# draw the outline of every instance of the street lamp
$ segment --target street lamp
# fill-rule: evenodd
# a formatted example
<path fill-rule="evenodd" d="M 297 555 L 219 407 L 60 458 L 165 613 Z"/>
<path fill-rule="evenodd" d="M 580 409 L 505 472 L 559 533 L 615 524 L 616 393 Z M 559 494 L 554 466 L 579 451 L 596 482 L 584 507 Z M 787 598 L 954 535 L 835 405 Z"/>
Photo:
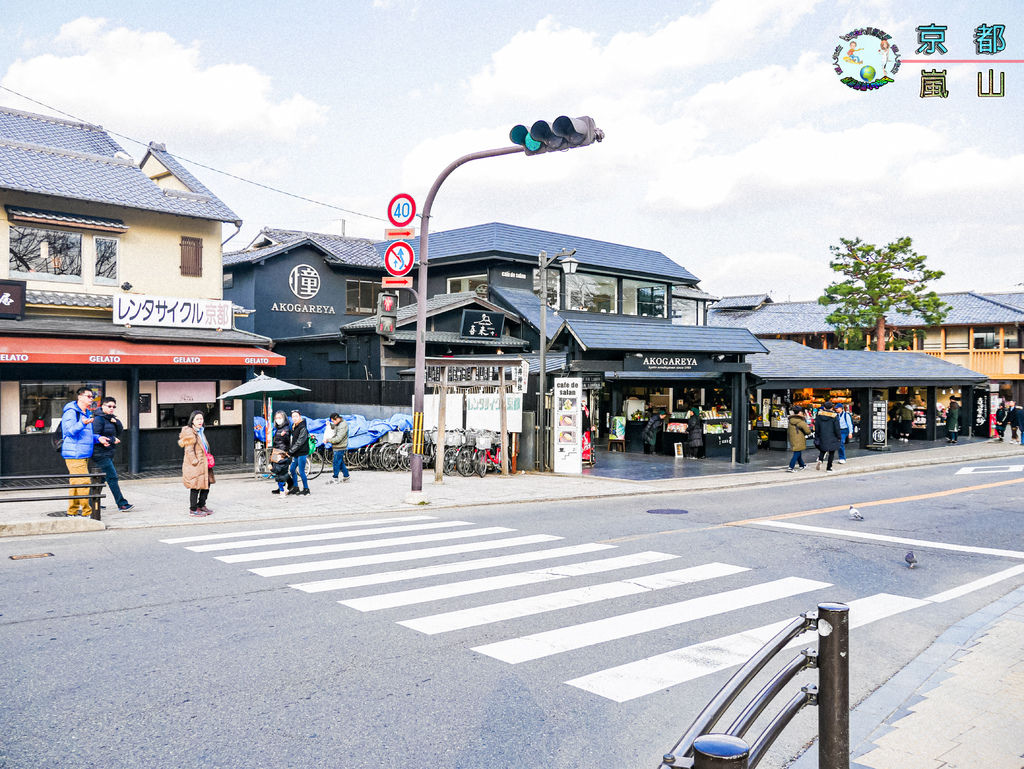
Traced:
<path fill-rule="evenodd" d="M 550 265 L 558 261 L 566 275 L 575 274 L 580 262 L 574 258 L 575 249 L 570 250 L 564 249 L 549 258 L 544 250 L 539 253 L 538 261 L 540 272 L 540 289 L 541 309 L 539 333 L 540 337 L 538 421 L 539 433 L 539 464 L 542 471 L 547 471 L 547 442 L 545 434 L 546 410 L 546 352 L 547 348 L 546 327 L 546 314 L 548 301 L 546 272 Z"/>

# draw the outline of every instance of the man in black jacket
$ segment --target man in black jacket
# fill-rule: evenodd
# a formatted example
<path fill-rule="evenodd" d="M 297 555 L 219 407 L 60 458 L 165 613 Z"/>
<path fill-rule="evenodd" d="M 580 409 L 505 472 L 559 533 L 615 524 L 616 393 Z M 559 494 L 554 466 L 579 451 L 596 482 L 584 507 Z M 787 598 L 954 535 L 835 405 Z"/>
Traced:
<path fill-rule="evenodd" d="M 830 401 L 816 414 L 814 421 L 815 436 L 814 443 L 820 452 L 816 465 L 816 470 L 820 470 L 823 462 L 827 455 L 827 472 L 833 472 L 833 462 L 835 454 L 841 443 L 841 433 L 837 418 L 837 414 L 833 409 L 833 405 Z"/>
<path fill-rule="evenodd" d="M 310 495 L 306 473 L 306 467 L 309 450 L 309 435 L 305 420 L 298 410 L 292 410 L 291 415 L 292 422 L 291 441 L 289 449 L 289 454 L 292 458 L 290 469 L 290 475 L 292 482 L 292 487 L 287 494 L 295 494 Z M 299 490 L 298 481 L 301 477 L 303 490 Z"/>
<path fill-rule="evenodd" d="M 113 461 L 113 456 L 123 430 L 123 425 L 114 413 L 116 406 L 116 399 L 111 396 L 107 396 L 102 399 L 101 408 L 95 419 L 93 430 L 97 438 L 92 457 L 97 471 L 105 473 L 105 479 L 119 510 L 125 512 L 135 507 L 124 498 L 121 491 L 117 474 Z"/>

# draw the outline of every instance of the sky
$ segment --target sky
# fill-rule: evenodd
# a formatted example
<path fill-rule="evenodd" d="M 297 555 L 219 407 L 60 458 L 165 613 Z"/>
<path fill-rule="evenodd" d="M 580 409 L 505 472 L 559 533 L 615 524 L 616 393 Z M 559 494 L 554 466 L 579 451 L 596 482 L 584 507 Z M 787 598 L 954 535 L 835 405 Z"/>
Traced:
<path fill-rule="evenodd" d="M 225 250 L 244 247 L 265 226 L 383 239 L 387 201 L 404 191 L 421 203 L 435 178 L 447 164 L 468 152 L 506 146 L 512 125 L 589 114 L 606 134 L 600 145 L 529 157 L 517 155 L 473 162 L 453 172 L 435 199 L 431 232 L 496 221 L 660 250 L 701 279 L 701 288 L 719 296 L 768 292 L 778 301 L 815 299 L 833 279 L 829 248 L 845 236 L 883 245 L 907 234 L 943 277 L 933 285 L 939 292 L 1024 290 L 1024 63 L 997 64 L 1000 59 L 1024 59 L 1024 11 L 1018 1 L 737 0 L 558 3 L 385 0 L 194 2 L 5 0 L 0 23 L 0 105 L 49 115 L 52 108 L 144 143 L 116 138 L 139 161 L 147 141 L 161 141 L 245 221 Z M 843 34 L 866 25 L 886 31 L 904 59 L 929 58 L 938 64 L 902 64 L 892 83 L 867 93 L 846 87 L 834 71 L 831 57 Z M 1005 50 L 993 57 L 975 53 L 974 29 L 982 24 L 1005 24 Z M 917 54 L 919 25 L 945 25 L 946 56 Z M 976 77 L 990 68 L 1005 72 L 1005 97 L 978 98 Z M 921 70 L 946 69 L 947 98 L 921 98 Z M 333 206 L 288 197 L 201 166 L 205 166 Z M 952 59 L 986 59 L 986 64 L 948 62 Z"/>

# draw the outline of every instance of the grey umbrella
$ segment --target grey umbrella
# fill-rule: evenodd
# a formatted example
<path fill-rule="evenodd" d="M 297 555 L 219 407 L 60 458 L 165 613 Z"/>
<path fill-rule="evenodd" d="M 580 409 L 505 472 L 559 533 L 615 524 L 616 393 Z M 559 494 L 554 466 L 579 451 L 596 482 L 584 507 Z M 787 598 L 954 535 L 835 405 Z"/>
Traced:
<path fill-rule="evenodd" d="M 310 392 L 308 388 L 261 374 L 218 397 L 221 400 L 229 399 L 258 400 L 262 401 L 262 415 L 268 427 L 270 421 L 267 400 L 268 396 L 283 396 L 294 395 L 301 392 Z M 265 428 L 264 432 L 265 442 L 265 449 L 269 457 L 270 430 Z"/>

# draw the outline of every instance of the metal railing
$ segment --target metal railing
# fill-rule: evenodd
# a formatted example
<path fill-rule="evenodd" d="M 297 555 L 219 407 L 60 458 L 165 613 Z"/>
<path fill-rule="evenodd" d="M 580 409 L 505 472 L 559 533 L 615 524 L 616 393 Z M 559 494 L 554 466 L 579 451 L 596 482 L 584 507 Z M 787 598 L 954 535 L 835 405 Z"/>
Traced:
<path fill-rule="evenodd" d="M 786 727 L 806 705 L 818 706 L 818 769 L 849 769 L 849 606 L 837 603 L 820 603 L 816 611 L 803 614 L 793 620 L 754 654 L 715 695 L 669 752 L 663 756 L 659 769 L 754 769 Z M 819 649 L 804 649 L 765 684 L 740 712 L 724 732 L 710 732 L 744 689 L 765 666 L 797 637 L 808 630 L 817 630 Z M 811 668 L 818 669 L 818 686 L 806 685 L 777 713 L 753 742 L 746 741 L 745 735 L 763 711 L 800 672 Z"/>
<path fill-rule="evenodd" d="M 104 496 L 105 473 L 78 474 L 27 475 L 21 476 L 0 476 L 0 492 L 27 492 L 24 496 L 9 497 L 5 494 L 0 494 L 0 503 L 21 503 L 45 501 L 68 501 L 81 495 L 71 493 L 71 489 L 88 489 L 87 498 L 92 512 L 90 517 L 95 520 L 101 520 L 101 502 Z M 64 495 L 49 495 L 41 496 L 34 493 L 40 490 L 62 490 L 68 493 Z M 88 479 L 87 483 L 78 484 L 73 487 L 69 484 L 70 479 L 81 479 Z"/>

